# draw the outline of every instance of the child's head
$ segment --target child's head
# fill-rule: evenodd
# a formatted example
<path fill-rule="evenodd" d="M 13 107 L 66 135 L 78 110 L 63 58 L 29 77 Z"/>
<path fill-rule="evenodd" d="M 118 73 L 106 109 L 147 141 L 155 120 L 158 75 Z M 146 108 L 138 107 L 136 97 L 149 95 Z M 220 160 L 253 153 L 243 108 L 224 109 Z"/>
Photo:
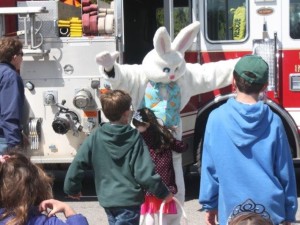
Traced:
<path fill-rule="evenodd" d="M 171 142 L 174 141 L 172 133 L 164 126 L 158 122 L 158 118 L 157 118 L 152 110 L 148 108 L 144 108 L 137 110 L 134 114 L 132 123 L 140 132 L 144 132 L 144 131 L 149 128 L 151 132 L 153 139 L 153 145 L 157 151 L 161 151 L 169 148 Z"/>
<path fill-rule="evenodd" d="M 8 224 L 24 224 L 27 219 L 27 214 L 31 207 L 40 205 L 39 204 L 44 200 L 52 198 L 52 179 L 39 167 L 31 162 L 29 158 L 22 154 L 17 152 L 11 152 L 6 155 L 0 155 L 0 208 L 4 208 L 5 211 L 1 219 L 11 215 L 16 215 Z"/>
<path fill-rule="evenodd" d="M 132 122 L 135 127 L 141 132 L 145 131 L 150 125 L 153 126 L 159 126 L 159 124 L 156 117 L 154 113 L 151 109 L 147 108 L 143 108 L 138 110 L 134 113 Z"/>
<path fill-rule="evenodd" d="M 246 55 L 239 60 L 236 65 L 233 73 L 236 85 L 239 91 L 248 94 L 257 94 L 262 91 L 265 86 L 267 85 L 268 81 L 269 69 L 268 65 L 260 56 L 254 55 Z"/>
<path fill-rule="evenodd" d="M 251 213 L 245 213 L 239 214 L 231 219 L 228 224 L 229 225 L 273 225 L 272 221 L 269 219 L 265 218 L 258 214 L 253 212 L 249 212 Z"/>
<path fill-rule="evenodd" d="M 109 121 L 113 122 L 120 121 L 122 117 L 126 116 L 128 121 L 129 120 L 131 109 L 132 98 L 131 98 L 129 94 L 124 91 L 120 90 L 113 90 L 101 95 L 100 100 L 102 106 L 102 110 L 105 116 Z"/>

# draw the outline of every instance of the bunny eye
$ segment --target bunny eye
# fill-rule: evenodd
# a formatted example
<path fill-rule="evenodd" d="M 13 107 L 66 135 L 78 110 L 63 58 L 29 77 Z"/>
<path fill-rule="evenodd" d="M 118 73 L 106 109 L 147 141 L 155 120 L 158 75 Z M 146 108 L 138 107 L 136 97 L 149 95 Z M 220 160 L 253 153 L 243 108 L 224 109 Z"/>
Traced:
<path fill-rule="evenodd" d="M 163 72 L 169 73 L 170 72 L 170 68 L 166 67 L 163 69 Z"/>
<path fill-rule="evenodd" d="M 179 67 L 176 67 L 175 71 L 176 73 L 179 69 Z"/>

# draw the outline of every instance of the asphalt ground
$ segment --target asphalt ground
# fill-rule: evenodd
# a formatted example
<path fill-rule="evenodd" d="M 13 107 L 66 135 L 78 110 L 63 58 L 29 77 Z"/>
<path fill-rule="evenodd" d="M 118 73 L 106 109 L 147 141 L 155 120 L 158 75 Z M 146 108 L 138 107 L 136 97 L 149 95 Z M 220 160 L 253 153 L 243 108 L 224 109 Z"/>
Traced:
<path fill-rule="evenodd" d="M 53 189 L 55 198 L 68 203 L 74 208 L 76 212 L 80 213 L 87 217 L 87 219 L 90 225 L 108 225 L 107 218 L 103 208 L 99 204 L 95 195 L 95 190 L 94 186 L 93 175 L 91 172 L 87 172 L 85 177 L 82 183 L 83 185 L 82 191 L 83 195 L 80 201 L 76 201 L 66 198 L 66 196 L 63 192 L 63 183 L 66 171 L 67 170 L 51 170 L 47 171 L 54 176 L 54 185 Z M 201 206 L 198 202 L 199 184 L 199 175 L 194 167 L 190 172 L 185 175 L 186 194 L 186 198 L 184 206 L 185 213 L 186 213 L 189 225 L 205 225 L 204 218 L 205 215 L 204 212 L 200 211 Z M 296 168 L 296 172 L 298 188 L 298 205 L 300 205 L 300 168 Z M 297 216 L 297 220 L 295 224 L 300 224 L 300 213 L 298 209 Z M 61 214 L 57 216 L 63 219 L 64 218 Z M 184 222 L 182 219 L 182 225 Z"/>

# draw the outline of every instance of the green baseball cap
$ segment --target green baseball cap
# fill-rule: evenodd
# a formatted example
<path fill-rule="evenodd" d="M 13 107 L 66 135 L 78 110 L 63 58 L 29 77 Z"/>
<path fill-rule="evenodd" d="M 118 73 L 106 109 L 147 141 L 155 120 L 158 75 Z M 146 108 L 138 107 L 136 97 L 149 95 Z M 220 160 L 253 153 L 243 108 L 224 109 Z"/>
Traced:
<path fill-rule="evenodd" d="M 235 69 L 236 73 L 250 83 L 266 84 L 268 82 L 269 68 L 268 64 L 265 61 L 262 57 L 255 55 L 245 55 L 239 60 L 235 66 L 234 71 Z M 255 78 L 251 77 L 245 73 L 249 72 L 255 75 L 257 76 Z"/>

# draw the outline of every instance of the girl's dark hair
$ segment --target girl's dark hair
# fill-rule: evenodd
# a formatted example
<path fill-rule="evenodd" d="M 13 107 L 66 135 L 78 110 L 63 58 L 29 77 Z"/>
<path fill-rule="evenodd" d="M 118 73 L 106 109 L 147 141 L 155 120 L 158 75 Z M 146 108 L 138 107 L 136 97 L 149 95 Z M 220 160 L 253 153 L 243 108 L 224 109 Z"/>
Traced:
<path fill-rule="evenodd" d="M 157 152 L 162 151 L 169 148 L 171 143 L 174 141 L 173 135 L 172 134 L 166 127 L 162 125 L 158 122 L 157 118 L 152 110 L 148 108 L 142 108 L 138 110 L 137 109 L 137 113 L 141 116 L 141 121 L 140 121 L 135 118 L 133 118 L 132 122 L 135 127 L 141 126 L 145 126 L 145 123 L 149 123 L 150 125 L 148 129 L 150 131 L 154 141 L 154 147 Z"/>
<path fill-rule="evenodd" d="M 5 225 L 26 225 L 28 218 L 28 214 L 31 208 L 32 207 L 37 206 L 44 200 L 53 198 L 52 189 L 53 180 L 37 165 L 33 164 L 25 155 L 19 152 L 9 152 L 0 163 L 0 208 L 4 208 L 4 213 L 0 217 L 0 221 L 8 217 L 12 217 Z"/>

